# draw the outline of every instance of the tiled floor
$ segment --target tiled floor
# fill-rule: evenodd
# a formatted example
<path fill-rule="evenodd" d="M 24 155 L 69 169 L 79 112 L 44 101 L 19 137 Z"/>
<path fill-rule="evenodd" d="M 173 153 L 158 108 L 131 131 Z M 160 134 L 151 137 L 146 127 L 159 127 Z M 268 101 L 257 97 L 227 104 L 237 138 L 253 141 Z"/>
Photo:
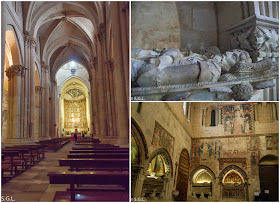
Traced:
<path fill-rule="evenodd" d="M 16 201 L 20 201 L 25 202 L 25 201 L 32 202 L 42 201 L 43 202 L 48 202 L 52 201 L 56 191 L 65 191 L 70 185 L 50 185 L 48 175 L 47 177 L 48 172 L 61 172 L 68 171 L 68 167 L 60 167 L 58 160 L 62 158 L 67 158 L 68 151 L 71 150 L 74 143 L 72 141 L 61 149 L 56 152 L 47 152 L 45 160 L 42 161 L 18 176 L 14 178 L 10 181 L 2 186 L 2 196 L 11 198 Z"/>

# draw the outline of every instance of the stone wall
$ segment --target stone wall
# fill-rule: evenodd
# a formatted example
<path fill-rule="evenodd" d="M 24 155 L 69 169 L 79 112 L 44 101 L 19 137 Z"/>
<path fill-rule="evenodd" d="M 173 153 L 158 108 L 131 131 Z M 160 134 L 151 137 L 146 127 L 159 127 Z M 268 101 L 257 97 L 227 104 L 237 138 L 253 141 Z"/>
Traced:
<path fill-rule="evenodd" d="M 142 48 L 146 49 L 161 48 L 175 48 L 184 49 L 189 48 L 193 51 L 198 52 L 201 46 L 207 47 L 209 46 L 217 46 L 217 29 L 214 6 L 214 3 L 208 2 L 133 2 L 132 5 L 131 19 L 132 41 L 132 48 Z"/>
<path fill-rule="evenodd" d="M 229 28 L 240 22 L 244 19 L 244 16 L 242 12 L 242 2 L 218 2 L 220 3 L 216 3 L 217 9 L 217 21 L 219 33 L 218 34 L 218 38 L 219 38 L 218 42 L 218 46 L 223 54 L 226 51 L 231 49 L 231 39 L 232 37 L 228 31 Z M 247 3 L 249 2 L 245 2 L 243 3 Z"/>

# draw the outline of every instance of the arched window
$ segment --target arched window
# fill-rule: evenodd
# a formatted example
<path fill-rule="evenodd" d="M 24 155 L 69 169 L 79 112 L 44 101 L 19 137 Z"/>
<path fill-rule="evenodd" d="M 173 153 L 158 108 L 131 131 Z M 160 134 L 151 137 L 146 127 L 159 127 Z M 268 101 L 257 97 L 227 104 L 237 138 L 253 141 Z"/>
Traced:
<path fill-rule="evenodd" d="M 216 115 L 215 110 L 212 110 L 211 113 L 211 125 L 209 126 L 216 126 L 215 122 L 216 118 L 216 117 L 215 113 Z"/>

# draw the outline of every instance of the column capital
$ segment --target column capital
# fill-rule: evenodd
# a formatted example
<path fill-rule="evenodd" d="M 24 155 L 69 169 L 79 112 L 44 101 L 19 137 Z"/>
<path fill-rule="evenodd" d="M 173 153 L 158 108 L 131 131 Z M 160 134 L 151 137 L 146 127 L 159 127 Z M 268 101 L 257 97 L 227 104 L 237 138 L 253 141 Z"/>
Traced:
<path fill-rule="evenodd" d="M 31 38 L 30 41 L 30 43 L 33 49 L 34 48 L 36 47 L 36 39 L 35 38 Z"/>
<path fill-rule="evenodd" d="M 96 57 L 94 57 L 91 61 L 91 62 L 95 67 L 98 63 L 98 61 Z"/>
<path fill-rule="evenodd" d="M 128 2 L 124 2 L 125 4 L 122 9 L 122 13 L 123 11 L 124 13 L 129 10 L 129 3 Z"/>
<path fill-rule="evenodd" d="M 35 86 L 35 93 L 37 94 L 41 94 L 42 92 L 43 87 L 39 86 Z"/>
<path fill-rule="evenodd" d="M 24 68 L 23 66 L 19 65 L 12 65 L 11 68 L 10 66 L 6 72 L 6 74 L 9 79 L 9 80 L 15 76 L 20 76 L 22 75 L 22 71 Z"/>
<path fill-rule="evenodd" d="M 113 59 L 110 59 L 106 61 L 105 64 L 106 65 L 107 65 L 108 70 L 111 71 L 114 69 L 114 63 Z"/>
<path fill-rule="evenodd" d="M 22 67 L 21 77 L 25 77 L 26 71 L 28 68 Z"/>
<path fill-rule="evenodd" d="M 26 46 L 30 46 L 30 39 L 31 41 L 30 32 L 29 31 L 25 31 L 24 36 L 25 47 Z"/>
<path fill-rule="evenodd" d="M 102 41 L 105 37 L 106 28 L 104 23 L 100 23 L 98 26 L 97 31 L 97 38 L 100 40 L 98 41 Z"/>
<path fill-rule="evenodd" d="M 48 68 L 47 64 L 43 61 L 41 63 L 41 67 L 43 71 L 48 72 Z"/>

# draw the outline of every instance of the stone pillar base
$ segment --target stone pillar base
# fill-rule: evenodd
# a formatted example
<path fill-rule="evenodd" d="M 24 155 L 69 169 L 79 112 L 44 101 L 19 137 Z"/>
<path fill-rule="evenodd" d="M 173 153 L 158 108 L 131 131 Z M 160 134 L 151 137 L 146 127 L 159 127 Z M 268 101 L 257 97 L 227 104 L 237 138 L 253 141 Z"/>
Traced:
<path fill-rule="evenodd" d="M 117 139 L 112 137 L 100 138 L 96 138 L 95 136 L 95 139 L 99 139 L 100 140 L 100 144 L 106 144 L 117 145 Z"/>
<path fill-rule="evenodd" d="M 123 136 L 119 137 L 119 138 L 116 145 L 117 145 L 121 147 L 129 147 L 129 138 L 124 136 Z"/>
<path fill-rule="evenodd" d="M 51 140 L 51 138 L 49 137 L 38 137 L 38 141 L 47 140 Z"/>

